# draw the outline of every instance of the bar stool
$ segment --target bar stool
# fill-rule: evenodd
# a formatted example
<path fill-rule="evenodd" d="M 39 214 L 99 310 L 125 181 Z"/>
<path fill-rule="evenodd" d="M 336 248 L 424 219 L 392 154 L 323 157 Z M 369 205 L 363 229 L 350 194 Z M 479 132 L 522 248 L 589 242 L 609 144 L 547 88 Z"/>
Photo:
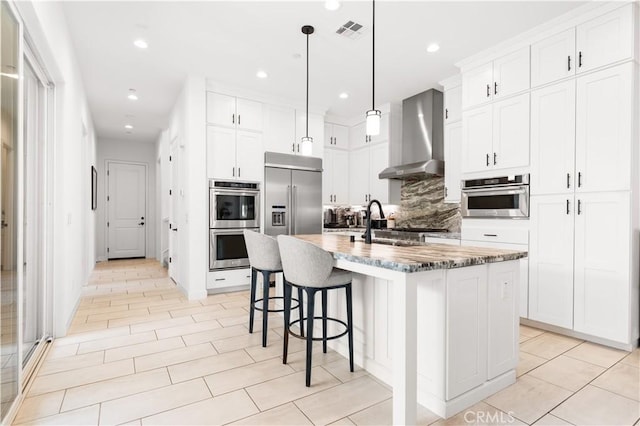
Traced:
<path fill-rule="evenodd" d="M 268 314 L 272 312 L 284 312 L 284 309 L 269 309 L 269 300 L 283 299 L 283 296 L 269 296 L 269 281 L 271 274 L 283 272 L 278 245 L 275 238 L 250 230 L 244 230 L 243 232 L 251 269 L 250 306 L 249 333 L 253 333 L 254 316 L 255 310 L 263 312 L 262 325 L 262 346 L 266 347 L 267 343 L 268 323 Z M 262 275 L 263 279 L 263 297 L 256 300 L 257 274 L 259 271 Z M 303 316 L 303 305 L 299 302 L 302 298 L 302 290 L 299 290 L 298 295 L 298 305 L 294 308 L 299 308 L 299 313 L 301 319 Z M 262 300 L 262 308 L 255 305 Z"/>
<path fill-rule="evenodd" d="M 284 333 L 283 363 L 287 364 L 288 346 L 288 335 L 304 339 L 304 334 L 297 335 L 289 329 L 291 325 L 301 320 L 290 321 L 292 287 L 305 290 L 307 297 L 307 317 L 300 317 L 306 321 L 306 386 L 310 387 L 313 341 L 323 341 L 323 352 L 327 353 L 327 341 L 348 335 L 350 372 L 354 372 L 353 353 L 352 291 L 351 290 L 352 276 L 350 272 L 333 267 L 334 260 L 331 254 L 315 245 L 294 237 L 281 235 L 277 237 L 284 274 Z M 334 318 L 327 317 L 327 294 L 328 290 L 340 289 L 345 288 L 346 294 L 347 322 Z M 346 327 L 344 332 L 332 336 L 327 336 L 327 325 L 328 321 L 339 323 Z M 319 290 L 322 294 L 322 316 L 315 316 L 315 296 Z M 322 319 L 322 337 L 313 338 L 314 319 Z"/>

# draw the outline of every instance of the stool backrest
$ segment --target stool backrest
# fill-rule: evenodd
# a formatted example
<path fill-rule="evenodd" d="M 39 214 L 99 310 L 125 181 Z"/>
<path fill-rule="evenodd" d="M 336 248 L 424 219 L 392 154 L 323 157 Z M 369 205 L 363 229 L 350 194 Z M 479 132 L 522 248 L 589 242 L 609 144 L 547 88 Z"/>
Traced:
<path fill-rule="evenodd" d="M 262 270 L 277 271 L 283 270 L 277 240 L 273 237 L 249 230 L 244 230 L 243 233 L 251 267 Z"/>
<path fill-rule="evenodd" d="M 332 271 L 334 260 L 331 254 L 313 244 L 291 236 L 280 235 L 277 238 L 280 251 L 285 279 L 290 282 L 297 285 L 311 287 L 322 287 Z"/>

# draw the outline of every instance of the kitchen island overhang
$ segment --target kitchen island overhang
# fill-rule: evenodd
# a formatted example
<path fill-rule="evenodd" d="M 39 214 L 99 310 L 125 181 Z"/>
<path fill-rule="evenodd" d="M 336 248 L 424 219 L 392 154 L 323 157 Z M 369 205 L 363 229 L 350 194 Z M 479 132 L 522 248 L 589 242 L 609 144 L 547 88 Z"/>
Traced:
<path fill-rule="evenodd" d="M 354 309 L 359 305 L 354 321 L 356 333 L 355 357 L 357 364 L 393 387 L 393 424 L 415 424 L 417 402 L 442 417 L 448 418 L 515 382 L 518 357 L 518 337 L 519 317 L 517 308 L 520 262 L 527 252 L 433 244 L 405 247 L 349 241 L 349 237 L 334 235 L 297 235 L 302 239 L 313 243 L 332 253 L 337 267 L 354 272 Z M 346 354 L 346 347 L 337 340 L 333 346 L 339 353 Z M 337 296 L 330 303 L 330 310 L 342 305 Z M 334 311 L 331 315 L 342 315 Z"/>

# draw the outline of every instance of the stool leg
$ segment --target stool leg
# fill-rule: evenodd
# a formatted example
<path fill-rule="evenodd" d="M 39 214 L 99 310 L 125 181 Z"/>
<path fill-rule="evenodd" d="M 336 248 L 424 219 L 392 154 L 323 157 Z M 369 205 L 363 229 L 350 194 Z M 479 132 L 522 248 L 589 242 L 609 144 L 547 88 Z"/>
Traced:
<path fill-rule="evenodd" d="M 291 300 L 291 295 L 292 291 L 291 286 L 285 279 L 283 282 L 284 304 L 284 317 L 283 356 L 283 364 L 287 363 L 288 348 L 289 332 L 290 316 Z"/>
<path fill-rule="evenodd" d="M 306 386 L 310 388 L 311 378 L 312 355 L 313 341 L 313 333 L 314 311 L 315 297 L 316 289 L 306 288 L 307 296 L 307 325 L 306 348 Z"/>
<path fill-rule="evenodd" d="M 250 311 L 249 328 L 249 332 L 253 334 L 253 329 L 255 306 L 256 285 L 257 275 L 257 271 L 253 268 L 251 268 L 251 274 L 250 297 Z"/>
<path fill-rule="evenodd" d="M 323 325 L 322 323 L 323 331 L 323 353 L 327 353 L 327 290 L 323 288 L 322 292 L 322 319 Z"/>
<path fill-rule="evenodd" d="M 268 323 L 268 319 L 269 311 L 268 313 L 269 303 L 269 291 L 270 289 L 269 284 L 269 280 L 270 272 L 266 271 L 262 271 L 263 281 L 263 305 L 262 320 L 263 324 L 262 333 L 262 346 L 265 347 L 267 346 Z"/>
<path fill-rule="evenodd" d="M 352 308 L 352 293 L 351 282 L 344 288 L 346 289 L 347 309 L 347 327 L 348 335 L 349 353 L 350 371 L 354 373 L 353 350 L 353 331 Z"/>
<path fill-rule="evenodd" d="M 299 316 L 300 320 L 299 324 L 301 337 L 305 337 L 305 334 L 303 324 L 304 313 L 303 294 L 303 290 L 300 288 L 298 288 L 299 311 Z"/>

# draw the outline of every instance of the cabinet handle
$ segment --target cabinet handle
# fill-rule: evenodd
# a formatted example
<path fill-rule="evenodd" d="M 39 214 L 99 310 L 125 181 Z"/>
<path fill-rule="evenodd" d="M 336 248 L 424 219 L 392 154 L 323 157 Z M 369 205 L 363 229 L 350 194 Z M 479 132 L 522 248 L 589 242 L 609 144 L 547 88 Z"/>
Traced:
<path fill-rule="evenodd" d="M 225 278 L 216 278 L 215 280 L 216 282 L 220 281 L 224 281 L 227 279 Z"/>
<path fill-rule="evenodd" d="M 497 82 L 494 82 L 494 93 L 496 96 L 498 92 L 497 89 L 498 85 Z"/>
<path fill-rule="evenodd" d="M 489 164 L 489 155 L 487 152 L 486 157 L 486 165 L 488 168 Z"/>
<path fill-rule="evenodd" d="M 238 125 L 242 124 L 241 123 L 241 116 L 239 113 L 238 118 Z"/>
<path fill-rule="evenodd" d="M 487 89 L 486 96 L 487 98 L 490 97 L 490 85 L 488 84 L 487 83 L 486 88 Z"/>
<path fill-rule="evenodd" d="M 235 177 L 235 167 L 233 167 L 232 172 L 232 176 Z"/>
<path fill-rule="evenodd" d="M 499 235 L 495 234 L 488 234 L 487 233 L 483 234 L 484 236 L 489 237 L 496 237 Z"/>
<path fill-rule="evenodd" d="M 239 166 L 238 169 L 238 177 L 241 177 L 241 170 Z"/>
<path fill-rule="evenodd" d="M 444 191 L 445 199 L 448 195 L 448 189 L 445 185 Z"/>
<path fill-rule="evenodd" d="M 448 116 L 448 109 L 445 109 L 445 119 L 446 119 L 450 118 Z"/>
<path fill-rule="evenodd" d="M 582 67 L 582 53 L 580 50 L 579 55 L 578 66 L 579 68 Z"/>
<path fill-rule="evenodd" d="M 581 213 L 581 200 L 578 200 L 578 204 L 577 213 L 579 216 Z"/>
<path fill-rule="evenodd" d="M 298 143 L 297 146 L 297 152 L 300 152 L 300 147 Z"/>
<path fill-rule="evenodd" d="M 568 71 L 571 71 L 571 57 L 570 54 L 567 58 Z"/>
<path fill-rule="evenodd" d="M 578 175 L 578 187 L 581 187 L 581 172 L 579 172 Z"/>
<path fill-rule="evenodd" d="M 232 124 L 235 124 L 235 114 L 232 114 Z"/>
<path fill-rule="evenodd" d="M 293 143 L 292 146 L 292 152 L 296 153 L 295 152 L 295 143 Z"/>
<path fill-rule="evenodd" d="M 567 173 L 566 177 L 567 179 L 567 189 L 570 189 L 570 173 Z"/>
<path fill-rule="evenodd" d="M 494 152 L 493 155 L 493 164 L 496 165 L 497 163 L 497 153 Z"/>
<path fill-rule="evenodd" d="M 570 213 L 570 202 L 568 198 L 566 201 L 566 214 L 569 215 Z"/>

